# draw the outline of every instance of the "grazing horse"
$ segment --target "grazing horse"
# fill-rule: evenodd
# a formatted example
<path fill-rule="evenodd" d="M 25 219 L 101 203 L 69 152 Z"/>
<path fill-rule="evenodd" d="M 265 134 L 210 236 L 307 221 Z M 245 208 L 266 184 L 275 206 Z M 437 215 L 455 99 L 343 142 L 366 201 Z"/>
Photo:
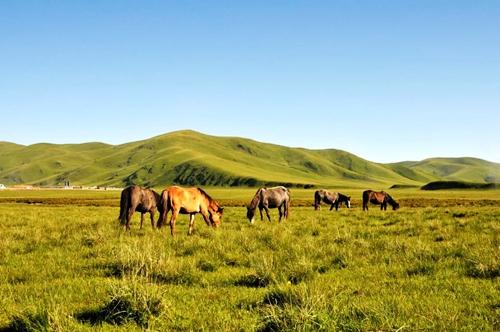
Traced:
<path fill-rule="evenodd" d="M 337 211 L 339 206 L 343 202 L 346 204 L 347 208 L 350 208 L 350 197 L 340 193 L 329 192 L 329 191 L 322 189 L 315 191 L 314 196 L 314 204 L 315 210 L 319 210 L 321 202 L 331 205 L 330 212 L 334 206 Z"/>
<path fill-rule="evenodd" d="M 378 192 L 371 190 L 365 190 L 362 195 L 363 205 L 363 211 L 368 210 L 368 201 L 374 204 L 378 204 L 381 206 L 381 210 L 387 210 L 387 204 L 390 204 L 392 206 L 393 210 L 397 210 L 400 206 L 389 194 L 383 191 Z"/>
<path fill-rule="evenodd" d="M 161 201 L 164 208 L 161 216 L 159 219 L 157 225 L 159 229 L 165 222 L 168 213 L 171 209 L 172 211 L 170 222 L 171 235 L 174 236 L 175 232 L 175 223 L 179 213 L 182 214 L 189 214 L 190 216 L 188 235 L 192 234 L 194 227 L 194 218 L 196 213 L 201 213 L 205 221 L 208 226 L 218 227 L 222 218 L 223 210 L 219 203 L 210 197 L 203 189 L 195 187 L 191 188 L 184 188 L 177 186 L 171 186 L 162 191 L 161 197 Z"/>
<path fill-rule="evenodd" d="M 155 227 L 154 216 L 157 209 L 161 215 L 163 210 L 160 199 L 160 195 L 153 190 L 135 185 L 131 185 L 122 190 L 120 202 L 120 213 L 118 218 L 123 226 L 124 225 L 127 230 L 130 230 L 130 221 L 134 212 L 141 212 L 141 224 L 140 228 L 142 229 L 144 220 L 144 214 L 149 212 L 153 230 Z"/>
<path fill-rule="evenodd" d="M 268 220 L 271 221 L 269 212 L 269 208 L 278 208 L 279 214 L 279 222 L 281 222 L 282 217 L 288 219 L 290 203 L 290 192 L 287 188 L 282 186 L 270 188 L 262 188 L 258 189 L 255 195 L 250 203 L 247 207 L 247 217 L 252 224 L 254 221 L 256 208 L 258 207 L 260 212 L 261 220 L 263 220 L 263 216 L 262 212 L 263 208 L 266 212 Z"/>

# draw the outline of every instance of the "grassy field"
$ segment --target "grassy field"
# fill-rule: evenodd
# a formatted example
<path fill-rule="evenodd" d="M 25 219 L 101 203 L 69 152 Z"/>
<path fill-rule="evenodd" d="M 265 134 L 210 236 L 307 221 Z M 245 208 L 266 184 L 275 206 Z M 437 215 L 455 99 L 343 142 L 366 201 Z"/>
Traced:
<path fill-rule="evenodd" d="M 55 191 L 1 191 L 0 197 L 0 330 L 120 331 L 141 330 L 297 330 L 354 331 L 377 330 L 500 330 L 500 190 L 425 192 L 409 189 L 391 190 L 391 194 L 403 204 L 401 210 L 381 212 L 374 205 L 367 214 L 360 209 L 361 190 L 339 190 L 354 197 L 353 208 L 330 212 L 325 205 L 320 212 L 311 207 L 313 190 L 292 189 L 293 204 L 289 220 L 281 224 L 257 221 L 253 226 L 246 220 L 244 207 L 256 189 L 232 189 L 210 188 L 209 193 L 227 206 L 221 227 L 216 230 L 208 228 L 198 215 L 195 235 L 187 237 L 187 216 L 179 218 L 176 238 L 171 238 L 167 229 L 152 230 L 148 222 L 140 231 L 138 213 L 134 218 L 130 234 L 123 232 L 117 222 L 119 192 Z"/>

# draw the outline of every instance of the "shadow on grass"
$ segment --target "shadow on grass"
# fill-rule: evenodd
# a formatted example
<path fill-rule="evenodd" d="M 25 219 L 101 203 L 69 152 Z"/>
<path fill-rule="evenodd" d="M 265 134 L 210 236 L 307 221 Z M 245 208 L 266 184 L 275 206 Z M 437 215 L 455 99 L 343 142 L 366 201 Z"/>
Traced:
<path fill-rule="evenodd" d="M 129 266 L 116 263 L 109 263 L 100 267 L 105 271 L 105 276 L 112 277 L 120 279 L 129 276 L 133 276 L 142 277 L 147 279 L 154 283 L 161 284 L 184 285 L 190 285 L 199 284 L 201 280 L 200 275 L 195 270 L 195 269 L 188 266 L 180 267 L 176 270 L 168 271 L 148 271 L 146 266 Z M 208 265 L 199 265 L 198 268 L 203 271 L 215 271 L 218 267 L 206 264 Z"/>
<path fill-rule="evenodd" d="M 134 300 L 126 297 L 114 297 L 104 306 L 100 308 L 81 312 L 75 315 L 75 318 L 82 323 L 94 326 L 100 325 L 103 323 L 108 323 L 114 325 L 122 325 L 130 322 L 135 323 L 142 328 L 147 328 L 151 316 L 158 316 L 161 312 L 163 308 L 160 299 L 151 299 L 143 303 Z"/>
<path fill-rule="evenodd" d="M 480 279 L 497 279 L 500 275 L 500 265 L 492 263 L 488 264 L 483 263 L 472 260 L 466 260 L 464 268 L 465 268 L 465 275 L 468 277 Z"/>
<path fill-rule="evenodd" d="M 267 287 L 271 282 L 271 281 L 268 277 L 255 274 L 251 274 L 243 276 L 234 282 L 234 285 L 239 286 L 254 288 L 260 288 Z"/>
<path fill-rule="evenodd" d="M 0 328 L 0 332 L 12 332 L 17 331 L 21 332 L 36 331 L 46 331 L 50 330 L 50 324 L 48 315 L 45 311 L 44 313 L 32 314 L 34 313 L 29 313 L 24 316 L 18 316 L 14 317 L 10 324 L 6 326 Z"/>

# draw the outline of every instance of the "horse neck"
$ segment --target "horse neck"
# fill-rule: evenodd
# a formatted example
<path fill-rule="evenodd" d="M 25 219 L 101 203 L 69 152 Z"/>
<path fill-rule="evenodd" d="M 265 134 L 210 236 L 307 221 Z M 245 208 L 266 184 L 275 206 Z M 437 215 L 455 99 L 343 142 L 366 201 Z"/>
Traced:
<path fill-rule="evenodd" d="M 342 201 L 344 202 L 348 201 L 348 197 L 347 196 L 340 193 L 337 193 L 338 197 L 338 200 L 342 202 Z"/>
<path fill-rule="evenodd" d="M 203 196 L 206 203 L 207 207 L 213 210 L 217 210 L 219 206 L 217 202 L 208 195 L 205 191 L 200 188 L 198 188 L 199 191 L 202 196 Z"/>
<path fill-rule="evenodd" d="M 261 188 L 256 193 L 255 195 L 251 201 L 249 205 L 250 210 L 251 209 L 255 209 L 259 203 L 260 201 Z"/>
<path fill-rule="evenodd" d="M 394 199 L 388 194 L 386 192 L 387 202 L 392 206 L 394 206 L 396 203 Z"/>
<path fill-rule="evenodd" d="M 215 200 L 210 197 L 207 197 L 207 199 L 208 207 L 214 211 L 218 211 L 220 207 L 219 203 Z"/>

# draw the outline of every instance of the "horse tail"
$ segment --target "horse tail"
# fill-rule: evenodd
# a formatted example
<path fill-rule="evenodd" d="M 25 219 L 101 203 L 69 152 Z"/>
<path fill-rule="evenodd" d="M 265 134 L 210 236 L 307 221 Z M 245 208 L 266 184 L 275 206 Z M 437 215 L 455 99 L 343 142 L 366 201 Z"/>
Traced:
<path fill-rule="evenodd" d="M 320 196 L 319 191 L 315 191 L 314 196 L 314 206 L 315 210 L 318 210 L 320 203 Z"/>
<path fill-rule="evenodd" d="M 170 203 L 169 200 L 168 189 L 166 189 L 162 191 L 160 199 L 160 204 L 162 208 L 162 211 L 160 212 L 160 216 L 157 223 L 157 228 L 159 228 L 163 225 L 165 224 L 166 217 L 169 210 Z"/>
<path fill-rule="evenodd" d="M 120 210 L 118 219 L 122 225 L 126 225 L 126 218 L 128 211 L 130 203 L 129 202 L 129 189 L 128 191 L 126 187 L 121 193 L 120 204 Z"/>
<path fill-rule="evenodd" d="M 363 211 L 368 208 L 369 194 L 370 191 L 369 190 L 365 190 L 362 195 L 362 197 Z"/>

